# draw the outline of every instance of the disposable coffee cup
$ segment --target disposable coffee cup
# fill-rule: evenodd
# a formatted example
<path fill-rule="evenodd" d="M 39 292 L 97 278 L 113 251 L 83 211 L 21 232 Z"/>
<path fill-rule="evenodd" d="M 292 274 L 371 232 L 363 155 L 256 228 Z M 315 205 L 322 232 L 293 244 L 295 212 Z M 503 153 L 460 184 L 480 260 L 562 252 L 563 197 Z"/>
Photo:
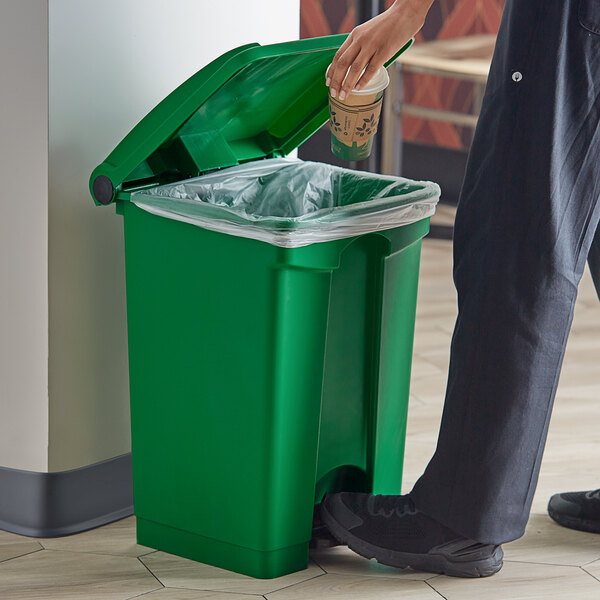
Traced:
<path fill-rule="evenodd" d="M 354 89 L 341 101 L 338 96 L 334 98 L 329 93 L 329 102 L 331 141 L 331 148 L 334 155 L 346 161 L 355 161 L 364 159 L 370 156 L 372 149 L 374 135 L 376 134 L 380 118 L 384 91 L 389 84 L 390 79 L 386 69 L 382 66 L 367 85 L 359 90 Z"/>

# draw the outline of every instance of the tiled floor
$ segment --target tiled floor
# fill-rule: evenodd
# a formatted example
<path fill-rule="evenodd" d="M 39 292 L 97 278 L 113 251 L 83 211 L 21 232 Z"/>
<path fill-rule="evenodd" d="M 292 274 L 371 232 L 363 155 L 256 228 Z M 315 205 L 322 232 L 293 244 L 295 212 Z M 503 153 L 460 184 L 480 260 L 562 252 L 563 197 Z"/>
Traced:
<path fill-rule="evenodd" d="M 426 600 L 501 600 L 600 600 L 600 536 L 571 531 L 554 525 L 544 512 L 548 497 L 556 491 L 600 486 L 599 460 L 600 456 L 600 306 L 587 273 L 582 285 L 539 484 L 527 533 L 521 540 L 505 545 L 506 565 L 498 575 L 484 580 L 464 580 L 384 567 L 356 556 L 344 548 L 314 551 L 308 570 L 274 580 L 256 580 L 135 545 L 135 523 L 133 517 L 80 535 L 54 539 L 30 539 L 0 531 L 0 600 L 123 600 L 133 598 L 153 600 L 249 600 L 263 597 L 269 600 L 387 599 Z M 424 247 L 420 287 L 411 402 L 409 417 L 404 489 L 408 491 L 425 466 L 434 449 L 444 393 L 450 339 L 455 315 L 455 294 L 451 281 L 451 243 L 427 240 Z"/>

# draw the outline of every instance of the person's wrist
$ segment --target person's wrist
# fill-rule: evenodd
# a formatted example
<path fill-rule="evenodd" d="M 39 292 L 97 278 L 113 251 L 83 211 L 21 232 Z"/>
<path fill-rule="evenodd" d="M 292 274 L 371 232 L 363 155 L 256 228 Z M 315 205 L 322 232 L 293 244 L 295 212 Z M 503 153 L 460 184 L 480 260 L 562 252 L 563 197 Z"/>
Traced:
<path fill-rule="evenodd" d="M 424 23 L 425 19 L 434 0 L 395 0 L 389 10 L 397 14 L 400 18 L 421 21 L 421 24 Z"/>

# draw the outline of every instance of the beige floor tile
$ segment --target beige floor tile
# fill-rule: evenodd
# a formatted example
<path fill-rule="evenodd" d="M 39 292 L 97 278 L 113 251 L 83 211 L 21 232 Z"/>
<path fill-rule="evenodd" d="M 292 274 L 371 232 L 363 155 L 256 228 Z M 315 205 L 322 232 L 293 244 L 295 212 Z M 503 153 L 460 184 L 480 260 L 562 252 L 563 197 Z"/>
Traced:
<path fill-rule="evenodd" d="M 559 385 L 557 392 L 557 396 L 560 398 L 568 398 L 572 397 L 583 398 L 598 399 L 600 396 L 600 388 L 596 379 L 598 378 L 588 378 L 588 381 L 582 382 L 579 377 L 575 377 L 570 381 L 562 380 Z"/>
<path fill-rule="evenodd" d="M 0 544 L 7 543 L 12 543 L 28 541 L 35 541 L 38 539 L 13 533 L 0 529 Z"/>
<path fill-rule="evenodd" d="M 596 560 L 598 561 L 595 561 L 590 564 L 583 566 L 584 570 L 600 581 L 600 560 Z"/>
<path fill-rule="evenodd" d="M 550 425 L 550 432 L 563 417 L 566 419 L 581 419 L 588 415 L 596 415 L 600 410 L 598 402 L 598 398 L 585 394 L 581 395 L 568 395 L 559 391 L 556 396 L 554 406 L 551 424 Z"/>
<path fill-rule="evenodd" d="M 434 270 L 430 269 L 425 266 L 421 269 L 418 292 L 418 299 L 417 306 L 419 310 L 424 309 L 424 305 L 428 303 L 441 301 L 447 303 L 449 310 L 452 310 L 452 305 L 456 308 L 457 295 L 453 283 L 450 266 L 442 264 L 436 266 Z M 431 326 L 431 322 L 426 324 Z"/>
<path fill-rule="evenodd" d="M 456 297 L 456 292 L 453 287 L 452 281 L 446 281 L 438 274 L 421 272 L 417 300 L 417 314 L 426 314 L 432 318 L 426 322 L 422 320 L 418 321 L 420 325 L 425 325 L 430 328 L 436 325 L 434 317 L 441 315 L 447 316 L 451 315 L 457 311 Z"/>
<path fill-rule="evenodd" d="M 439 309 L 440 303 L 444 303 L 446 308 L 444 312 L 449 313 L 456 311 L 456 302 L 457 296 L 451 280 L 445 281 L 439 274 L 422 272 L 418 290 L 417 311 L 431 312 L 428 305 L 434 305 Z M 425 324 L 429 327 L 436 324 L 432 321 L 428 322 L 421 321 L 421 324 Z M 448 267 L 441 267 L 445 270 Z"/>
<path fill-rule="evenodd" d="M 590 367 L 586 369 L 580 368 L 564 368 L 561 373 L 560 377 L 559 386 L 562 388 L 568 388 L 572 390 L 576 390 L 581 387 L 595 387 L 600 393 L 600 373 L 597 368 L 592 368 Z M 577 393 L 571 392 L 571 396 L 578 397 Z M 600 330 L 598 334 L 600 336 Z"/>
<path fill-rule="evenodd" d="M 418 306 L 426 302 L 435 302 L 444 301 L 456 303 L 456 292 L 453 284 L 450 265 L 443 264 L 437 264 L 433 266 L 425 261 L 421 266 L 418 287 Z"/>
<path fill-rule="evenodd" d="M 572 332 L 569 338 L 567 349 L 567 352 L 574 350 L 585 350 L 592 353 L 600 350 L 600 337 L 578 334 Z"/>
<path fill-rule="evenodd" d="M 597 310 L 600 300 L 599 302 L 598 296 L 594 294 L 594 296 L 582 297 L 580 301 L 580 306 L 587 308 L 591 310 Z"/>
<path fill-rule="evenodd" d="M 381 577 L 398 579 L 423 580 L 430 578 L 431 574 L 413 571 L 410 569 L 398 569 L 379 564 L 374 559 L 368 560 L 358 555 L 347 548 L 348 547 L 338 547 L 311 552 L 311 558 L 316 563 L 327 573 L 332 574 L 355 575 L 374 577 Z"/>
<path fill-rule="evenodd" d="M 50 549 L 106 554 L 133 556 L 137 557 L 155 550 L 136 544 L 135 517 L 130 517 L 101 527 L 78 534 L 57 538 L 51 538 L 39 539 L 45 548 Z"/>
<path fill-rule="evenodd" d="M 600 439 L 586 439 L 578 436 L 575 429 L 570 440 L 567 435 L 558 433 L 553 433 L 552 438 L 548 444 L 544 457 L 544 461 L 546 468 L 553 473 L 564 472 L 568 470 L 585 471 L 592 467 L 596 466 L 596 472 L 598 472 L 598 459 L 600 456 Z M 598 487 L 592 482 L 590 487 Z M 596 476 L 600 479 L 600 473 Z"/>
<path fill-rule="evenodd" d="M 417 319 L 418 326 L 425 325 L 429 328 L 434 328 L 436 325 L 436 317 L 444 317 L 444 323 L 448 319 L 454 319 L 457 310 L 456 301 L 456 292 L 452 289 L 448 290 L 448 283 L 431 284 L 423 283 L 419 290 L 417 302 L 417 314 L 420 316 L 426 314 L 430 317 L 429 320 Z M 425 275 L 425 281 L 432 276 Z"/>
<path fill-rule="evenodd" d="M 457 309 L 455 301 L 443 300 L 445 301 L 422 301 L 419 305 L 419 301 L 417 304 L 417 319 L 427 319 L 429 324 L 442 325 L 446 326 L 453 325 L 456 319 Z"/>
<path fill-rule="evenodd" d="M 550 429 L 553 432 L 562 427 L 580 427 L 584 420 L 597 416 L 600 412 L 599 402 L 600 398 L 580 397 L 571 397 L 564 395 L 558 395 L 555 402 Z"/>
<path fill-rule="evenodd" d="M 580 288 L 579 293 L 580 297 L 590 297 L 596 298 L 596 293 L 592 278 L 589 271 L 587 264 L 585 269 L 584 274 L 580 283 Z"/>
<path fill-rule="evenodd" d="M 548 446 L 548 463 L 552 464 L 557 462 L 561 462 L 561 468 L 565 466 L 569 466 L 574 469 L 584 468 L 589 460 L 596 459 L 596 465 L 600 454 L 594 455 L 594 451 L 600 453 L 600 435 L 597 433 L 591 433 L 587 423 L 585 424 L 581 423 L 572 430 L 570 437 L 568 431 L 565 427 L 557 426 L 551 432 L 551 445 Z M 582 419 L 590 419 L 592 420 L 600 418 L 600 409 L 596 412 L 588 415 L 582 415 Z"/>
<path fill-rule="evenodd" d="M 578 567 L 557 566 L 510 562 L 505 562 L 503 569 L 493 577 L 478 579 L 463 579 L 440 576 L 427 581 L 447 600 L 598 600 L 600 596 L 600 582 Z"/>
<path fill-rule="evenodd" d="M 442 373 L 447 373 L 449 367 L 450 349 L 448 345 L 448 348 L 433 350 L 422 352 L 419 355 L 420 358 L 436 366 Z"/>
<path fill-rule="evenodd" d="M 380 577 L 368 577 L 327 574 L 304 583 L 292 586 L 266 595 L 267 600 L 382 600 L 386 599 L 403 600 L 440 600 L 439 596 L 425 582 L 384 578 Z"/>
<path fill-rule="evenodd" d="M 445 322 L 439 322 L 438 325 L 440 328 L 451 335 L 453 334 L 455 325 L 455 319 Z"/>
<path fill-rule="evenodd" d="M 439 352 L 445 349 L 449 352 L 451 336 L 446 332 L 434 326 L 430 328 L 418 328 L 415 330 L 414 345 L 414 350 L 416 354 L 422 354 L 431 351 L 435 351 Z"/>
<path fill-rule="evenodd" d="M 589 335 L 590 332 L 598 330 L 599 326 L 598 316 L 600 311 L 600 302 L 596 299 L 594 302 L 594 306 L 581 302 L 576 305 L 576 310 L 571 333 L 573 333 L 575 337 Z"/>
<path fill-rule="evenodd" d="M 571 491 L 583 491 L 591 489 L 597 489 L 600 485 L 600 479 L 598 472 L 597 463 L 592 467 L 588 465 L 586 469 L 573 470 L 569 472 L 566 467 L 553 469 L 550 468 L 547 463 L 542 462 L 542 470 L 532 505 L 532 514 L 546 515 L 548 502 L 551 496 L 556 493 Z"/>
<path fill-rule="evenodd" d="M 411 393 L 424 402 L 432 405 L 443 406 L 444 399 L 447 381 L 447 373 L 440 372 L 435 375 L 421 378 L 411 378 Z"/>
<path fill-rule="evenodd" d="M 599 377 L 598 380 L 600 383 L 600 373 L 598 373 L 598 360 L 599 356 L 597 352 L 590 351 L 590 348 L 581 348 L 576 345 L 577 339 L 590 339 L 591 336 L 574 336 L 574 343 L 570 344 L 567 348 L 563 365 L 563 370 L 570 370 L 577 372 L 588 370 L 595 371 Z M 594 340 L 600 349 L 600 340 Z M 596 316 L 600 321 L 600 314 Z"/>
<path fill-rule="evenodd" d="M 584 303 L 589 305 L 591 307 L 598 307 L 598 297 L 591 275 L 587 266 L 579 287 L 578 300 L 578 304 Z"/>
<path fill-rule="evenodd" d="M 41 550 L 42 546 L 38 542 L 30 541 L 23 541 L 21 542 L 12 542 L 4 543 L 0 542 L 0 562 L 1 562 L 24 555 Z"/>
<path fill-rule="evenodd" d="M 452 281 L 452 242 L 445 240 L 434 240 L 430 238 L 425 240 L 422 245 L 421 272 L 425 275 L 435 275 L 439 277 L 441 281 Z M 437 280 L 424 278 L 423 284 L 437 283 Z"/>
<path fill-rule="evenodd" d="M 420 404 L 409 404 L 407 427 L 407 439 L 410 439 L 411 443 L 418 442 L 427 442 L 431 443 L 436 441 L 442 414 L 440 407 L 436 405 Z"/>
<path fill-rule="evenodd" d="M 312 564 L 305 570 L 273 579 L 256 579 L 190 560 L 161 552 L 155 553 L 139 558 L 166 587 L 219 591 L 253 594 L 263 594 L 304 581 L 324 573 L 317 565 Z"/>
<path fill-rule="evenodd" d="M 407 493 L 412 488 L 412 484 L 421 476 L 425 469 L 435 450 L 436 443 L 434 438 L 429 443 L 417 442 L 407 438 L 403 472 L 402 483 L 402 487 L 403 493 Z"/>
<path fill-rule="evenodd" d="M 136 597 L 136 600 L 227 600 L 253 600 L 262 599 L 262 595 L 236 594 L 232 594 L 224 592 L 189 590 L 169 588 L 165 588 L 151 593 Z"/>
<path fill-rule="evenodd" d="M 160 584 L 136 558 L 126 557 L 107 556 L 49 550 L 45 550 L 0 563 L 0 599 L 5 600 L 125 600 L 134 596 L 160 588 Z"/>
<path fill-rule="evenodd" d="M 430 362 L 421 358 L 417 355 L 414 355 L 412 361 L 411 376 L 411 380 L 413 380 L 421 378 L 440 374 L 441 370 L 436 366 Z"/>
<path fill-rule="evenodd" d="M 530 518 L 525 535 L 521 539 L 504 545 L 505 559 L 512 561 L 518 561 L 562 565 L 581 566 L 600 558 L 600 535 L 576 531 L 559 526 L 545 514 L 533 514 Z"/>
<path fill-rule="evenodd" d="M 412 405 L 418 405 L 423 406 L 427 404 L 415 396 L 411 394 L 409 396 L 409 407 L 412 403 Z"/>
<path fill-rule="evenodd" d="M 591 308 L 589 312 L 585 312 L 581 311 L 575 315 L 572 327 L 570 333 L 570 337 L 578 338 L 581 337 L 585 337 L 598 339 L 598 335 L 600 334 L 600 323 L 596 318 L 591 316 L 595 312 Z"/>

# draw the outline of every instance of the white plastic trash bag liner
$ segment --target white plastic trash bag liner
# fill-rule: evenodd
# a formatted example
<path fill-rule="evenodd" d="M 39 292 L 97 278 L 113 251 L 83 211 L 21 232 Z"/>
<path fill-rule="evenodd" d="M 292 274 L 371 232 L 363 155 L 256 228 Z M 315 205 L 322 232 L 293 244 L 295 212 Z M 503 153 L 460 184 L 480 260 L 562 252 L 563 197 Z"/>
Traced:
<path fill-rule="evenodd" d="M 298 247 L 350 237 L 409 224 L 433 215 L 441 193 L 438 184 L 350 170 L 322 163 L 306 162 L 294 159 L 279 158 L 255 161 L 180 182 L 136 192 L 131 195 L 131 201 L 140 208 L 153 214 L 231 235 L 250 238 L 287 248 Z"/>

